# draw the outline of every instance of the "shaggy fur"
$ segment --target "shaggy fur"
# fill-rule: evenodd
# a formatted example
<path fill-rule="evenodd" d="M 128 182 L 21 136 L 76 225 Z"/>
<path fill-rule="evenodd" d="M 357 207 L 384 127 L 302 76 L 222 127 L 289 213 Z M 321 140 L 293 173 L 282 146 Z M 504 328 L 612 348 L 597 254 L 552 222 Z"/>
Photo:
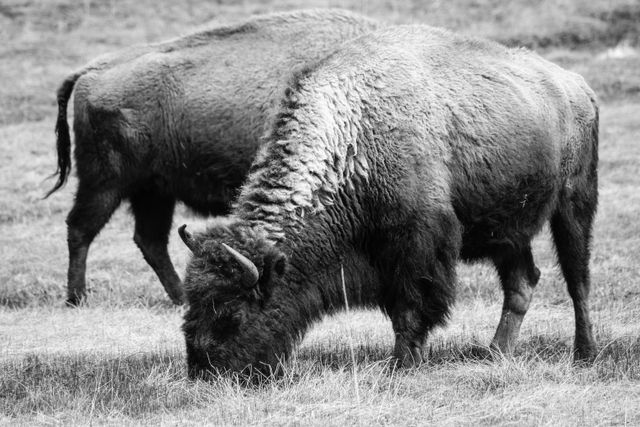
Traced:
<path fill-rule="evenodd" d="M 503 353 L 511 352 L 540 274 L 534 263 L 529 242 L 549 219 L 560 262 L 576 311 L 576 357 L 584 360 L 596 354 L 587 305 L 589 286 L 589 245 L 597 198 L 598 110 L 594 95 L 581 77 L 553 65 L 528 50 L 510 49 L 487 41 L 464 38 L 439 29 L 422 26 L 404 26 L 378 31 L 347 43 L 336 53 L 295 75 L 266 144 L 259 153 L 228 222 L 195 237 L 207 250 L 197 251 L 188 267 L 185 285 L 189 306 L 184 325 L 190 374 L 194 376 L 208 369 L 273 369 L 281 358 L 287 356 L 313 320 L 344 306 L 339 270 L 344 267 L 349 303 L 355 306 L 379 306 L 390 316 L 396 336 L 394 354 L 404 367 L 420 363 L 422 346 L 431 328 L 444 323 L 454 299 L 456 261 L 488 259 L 496 265 L 505 295 L 503 313 L 492 346 Z M 254 289 L 239 288 L 239 273 L 228 270 L 237 263 L 221 255 L 219 242 L 225 242 L 255 262 L 262 277 Z"/>
<path fill-rule="evenodd" d="M 75 156 L 79 181 L 75 203 L 67 219 L 69 250 L 68 302 L 75 305 L 85 293 L 86 256 L 90 244 L 122 200 L 129 199 L 136 222 L 134 239 L 174 302 L 179 303 L 183 297 L 179 279 L 169 258 L 166 247 L 176 198 L 202 214 L 225 214 L 248 170 L 265 130 L 265 126 L 273 117 L 286 84 L 284 77 L 291 69 L 325 56 L 343 41 L 365 33 L 378 26 L 374 21 L 349 12 L 337 10 L 312 10 L 262 16 L 236 26 L 218 27 L 166 42 L 136 47 L 100 58 L 68 77 L 58 91 L 59 114 L 57 123 L 59 180 L 50 193 L 61 187 L 66 181 L 70 168 L 70 141 L 66 113 L 67 103 L 75 86 Z"/>

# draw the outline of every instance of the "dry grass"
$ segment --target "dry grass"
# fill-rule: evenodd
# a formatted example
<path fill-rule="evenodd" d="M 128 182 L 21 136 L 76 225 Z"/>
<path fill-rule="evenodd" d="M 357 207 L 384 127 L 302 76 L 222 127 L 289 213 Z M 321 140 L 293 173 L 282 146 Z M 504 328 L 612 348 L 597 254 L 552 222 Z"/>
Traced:
<path fill-rule="evenodd" d="M 0 424 L 204 424 L 290 424 L 495 425 L 640 424 L 640 207 L 640 56 L 637 51 L 640 6 L 632 0 L 545 0 L 537 1 L 463 0 L 420 2 L 298 0 L 225 2 L 186 1 L 180 6 L 168 0 L 122 0 L 73 2 L 69 0 L 5 0 L 0 9 L 0 53 L 0 137 L 3 149 L 0 167 Z M 89 299 L 83 307 L 71 311 L 63 307 L 67 260 L 64 218 L 71 204 L 75 181 L 48 200 L 40 199 L 52 183 L 44 178 L 55 169 L 53 134 L 55 88 L 68 72 L 101 52 L 184 33 L 212 19 L 227 21 L 251 13 L 288 9 L 303 5 L 347 7 L 395 22 L 427 22 L 515 43 L 544 46 L 543 55 L 585 75 L 604 100 L 601 117 L 600 206 L 596 222 L 592 264 L 593 279 L 592 310 L 601 353 L 593 367 L 578 367 L 571 365 L 572 309 L 546 230 L 535 242 L 535 257 L 543 273 L 514 360 L 486 360 L 481 357 L 498 321 L 502 296 L 493 270 L 486 266 L 460 266 L 459 302 L 448 326 L 429 337 L 429 363 L 415 371 L 393 371 L 387 362 L 394 342 L 389 321 L 377 312 L 360 312 L 328 318 L 309 332 L 281 379 L 249 387 L 230 377 L 208 383 L 186 381 L 180 308 L 172 308 L 156 278 L 132 242 L 133 224 L 125 206 L 119 210 L 93 245 L 88 264 Z M 178 270 L 183 272 L 188 253 L 174 237 L 169 248 Z M 206 223 L 181 209 L 174 223 Z M 348 335 L 353 336 L 358 392 L 356 396 Z"/>
<path fill-rule="evenodd" d="M 33 339 L 25 339 L 25 356 L 9 356 L 0 365 L 0 411 L 14 421 L 42 421 L 84 424 L 91 422 L 200 423 L 206 420 L 218 424 L 372 424 L 421 425 L 429 423 L 448 424 L 599 424 L 603 422 L 634 425 L 640 422 L 638 403 L 640 396 L 640 341 L 627 336 L 628 331 L 638 336 L 638 327 L 622 328 L 623 335 L 598 330 L 597 339 L 606 346 L 594 366 L 583 369 L 572 365 L 567 340 L 572 334 L 568 323 L 564 328 L 548 327 L 533 333 L 529 327 L 517 356 L 513 360 L 491 361 L 479 358 L 477 348 L 471 344 L 473 338 L 484 340 L 492 330 L 491 322 L 473 314 L 481 305 L 464 305 L 456 310 L 453 331 L 440 331 L 430 340 L 430 362 L 416 371 L 393 371 L 387 361 L 393 336 L 387 321 L 378 313 L 359 313 L 331 318 L 310 333 L 293 360 L 287 363 L 283 378 L 249 387 L 233 378 L 220 378 L 210 383 L 186 381 L 184 376 L 185 364 L 177 329 L 178 313 L 149 313 L 141 309 L 112 312 L 87 308 L 76 311 L 67 329 L 47 326 L 51 320 L 60 323 L 70 319 L 66 314 L 57 319 L 53 311 L 35 321 L 36 338 L 55 328 L 57 334 L 50 341 L 59 342 L 68 337 L 70 349 L 33 348 Z M 529 320 L 529 325 L 553 318 L 566 321 L 571 319 L 567 307 L 549 309 L 536 305 Z M 355 395 L 346 330 L 350 328 L 354 335 L 357 364 L 359 399 Z M 122 314 L 122 318 L 109 323 L 108 315 Z M 618 330 L 618 325 L 611 315 L 609 328 Z M 159 324 L 166 325 L 164 335 L 158 335 Z M 123 328 L 135 317 L 136 326 Z M 33 320 L 35 313 L 28 312 L 26 322 Z M 493 304 L 488 309 L 497 312 L 500 306 Z M 115 333 L 118 327 L 127 331 L 124 335 Z M 78 339 L 83 333 L 87 340 Z"/>

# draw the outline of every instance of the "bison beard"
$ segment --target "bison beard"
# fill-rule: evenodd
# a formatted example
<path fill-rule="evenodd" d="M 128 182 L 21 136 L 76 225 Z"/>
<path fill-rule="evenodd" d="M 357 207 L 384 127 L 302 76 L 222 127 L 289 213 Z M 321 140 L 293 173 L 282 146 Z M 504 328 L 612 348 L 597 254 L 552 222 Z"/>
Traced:
<path fill-rule="evenodd" d="M 365 33 L 378 26 L 373 20 L 346 11 L 321 9 L 260 16 L 238 25 L 215 27 L 167 42 L 138 46 L 100 57 L 66 79 L 58 91 L 58 115 L 57 126 L 58 180 L 49 195 L 64 185 L 70 172 L 70 140 L 66 109 L 75 85 L 74 114 L 75 152 L 78 186 L 74 204 L 67 218 L 69 257 L 67 303 L 75 306 L 86 294 L 85 274 L 87 254 L 91 243 L 123 200 L 129 200 L 135 220 L 134 240 L 148 263 L 154 270 L 172 301 L 178 305 L 184 299 L 181 284 L 166 250 L 176 199 L 200 213 L 220 215 L 229 212 L 229 204 L 245 176 L 286 81 L 283 77 L 290 69 L 325 56 L 343 41 Z"/>
<path fill-rule="evenodd" d="M 396 338 L 394 356 L 402 366 L 414 366 L 422 362 L 422 347 L 431 328 L 444 323 L 455 295 L 455 267 L 457 260 L 490 260 L 496 268 L 504 291 L 503 313 L 491 346 L 497 351 L 510 355 L 541 272 L 534 264 L 530 241 L 549 220 L 561 267 L 576 311 L 575 358 L 593 358 L 596 349 L 588 313 L 589 271 L 589 245 L 597 198 L 598 114 L 594 94 L 579 76 L 561 69 L 526 50 L 511 50 L 490 42 L 459 37 L 443 30 L 420 26 L 402 26 L 373 33 L 351 42 L 326 59 L 294 75 L 267 143 L 258 155 L 230 217 L 218 220 L 202 233 L 192 236 L 182 228 L 182 237 L 194 253 L 186 272 L 185 289 L 189 306 L 184 325 L 190 376 L 196 376 L 210 370 L 239 371 L 248 368 L 271 372 L 287 357 L 311 323 L 344 306 L 339 270 L 344 268 L 349 305 L 381 308 L 390 317 Z M 248 271 L 256 269 L 259 277 L 253 286 L 246 286 Z"/>

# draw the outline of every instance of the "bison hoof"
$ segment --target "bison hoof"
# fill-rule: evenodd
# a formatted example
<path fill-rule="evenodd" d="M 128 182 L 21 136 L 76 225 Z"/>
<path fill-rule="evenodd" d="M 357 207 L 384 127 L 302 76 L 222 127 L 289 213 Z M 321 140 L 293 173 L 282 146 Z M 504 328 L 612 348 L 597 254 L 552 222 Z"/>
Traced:
<path fill-rule="evenodd" d="M 400 349 L 396 349 L 394 352 L 394 357 L 397 367 L 406 369 L 410 369 L 419 367 L 424 361 L 422 356 L 422 352 L 420 348 L 416 346 L 408 347 L 404 346 Z"/>
<path fill-rule="evenodd" d="M 78 307 L 85 299 L 86 295 L 86 291 L 82 290 L 77 290 L 79 291 L 69 291 L 68 294 L 65 304 L 68 307 Z"/>
<path fill-rule="evenodd" d="M 73 297 L 68 297 L 65 301 L 65 305 L 68 307 L 75 308 L 79 306 L 82 300 L 83 299 L 75 296 Z"/>
<path fill-rule="evenodd" d="M 595 360 L 598 354 L 596 347 L 592 345 L 586 346 L 580 346 L 575 348 L 574 355 L 574 363 L 577 365 L 591 365 Z"/>
<path fill-rule="evenodd" d="M 512 357 L 513 353 L 511 347 L 507 346 L 502 347 L 494 343 L 489 346 L 488 352 L 489 356 L 492 360 L 503 360 Z"/>

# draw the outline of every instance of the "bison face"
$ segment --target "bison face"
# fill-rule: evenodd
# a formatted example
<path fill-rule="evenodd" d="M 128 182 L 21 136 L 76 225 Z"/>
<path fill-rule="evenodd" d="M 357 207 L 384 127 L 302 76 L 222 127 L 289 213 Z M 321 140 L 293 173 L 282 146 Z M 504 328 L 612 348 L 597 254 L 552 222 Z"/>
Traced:
<path fill-rule="evenodd" d="M 188 266 L 184 284 L 188 305 L 183 328 L 186 341 L 188 371 L 191 378 L 206 376 L 207 371 L 220 372 L 230 371 L 241 372 L 247 369 L 256 370 L 269 374 L 277 366 L 279 358 L 288 352 L 290 345 L 284 338 L 286 334 L 286 326 L 281 322 L 283 314 L 278 297 L 281 293 L 278 284 L 285 272 L 287 263 L 285 255 L 262 237 L 229 234 L 213 237 L 209 236 L 194 238 L 181 228 L 181 237 L 194 253 Z"/>

